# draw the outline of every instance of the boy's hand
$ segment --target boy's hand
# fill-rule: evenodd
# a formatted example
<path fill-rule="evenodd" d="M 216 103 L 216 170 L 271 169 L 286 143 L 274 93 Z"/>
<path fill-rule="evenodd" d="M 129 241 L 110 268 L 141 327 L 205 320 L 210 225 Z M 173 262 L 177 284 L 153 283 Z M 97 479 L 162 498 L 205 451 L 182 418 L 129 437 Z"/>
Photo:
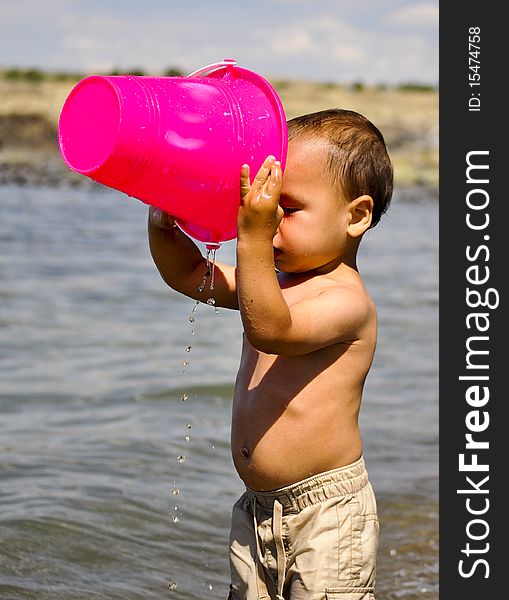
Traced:
<path fill-rule="evenodd" d="M 149 220 L 151 224 L 159 228 L 168 230 L 172 229 L 177 226 L 173 218 L 165 212 L 150 205 L 149 210 Z"/>
<path fill-rule="evenodd" d="M 282 174 L 281 164 L 272 156 L 268 156 L 264 162 L 251 185 L 249 175 L 249 165 L 243 165 L 241 175 L 241 204 L 239 209 L 237 222 L 239 238 L 245 235 L 252 236 L 258 239 L 272 241 L 275 235 L 284 213 L 283 209 L 279 205 L 279 200 L 281 188 Z"/>

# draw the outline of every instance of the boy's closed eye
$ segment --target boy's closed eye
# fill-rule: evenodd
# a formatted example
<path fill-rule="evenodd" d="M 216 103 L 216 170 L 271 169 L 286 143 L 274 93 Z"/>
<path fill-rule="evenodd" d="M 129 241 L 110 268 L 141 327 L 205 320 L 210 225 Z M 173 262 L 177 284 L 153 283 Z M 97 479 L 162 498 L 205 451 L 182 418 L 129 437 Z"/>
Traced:
<path fill-rule="evenodd" d="M 300 210 L 299 208 L 286 206 L 282 206 L 282 208 L 284 212 L 284 216 L 289 216 Z"/>
<path fill-rule="evenodd" d="M 283 192 L 280 197 L 280 205 L 284 212 L 284 217 L 288 217 L 294 214 L 299 211 L 303 209 L 303 203 L 301 199 L 287 193 Z"/>

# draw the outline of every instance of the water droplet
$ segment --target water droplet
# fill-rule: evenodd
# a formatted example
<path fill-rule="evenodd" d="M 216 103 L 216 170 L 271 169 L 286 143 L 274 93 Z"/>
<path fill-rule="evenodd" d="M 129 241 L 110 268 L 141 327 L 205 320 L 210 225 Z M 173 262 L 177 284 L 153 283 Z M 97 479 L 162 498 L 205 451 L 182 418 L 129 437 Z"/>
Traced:
<path fill-rule="evenodd" d="M 181 464 L 185 462 L 186 461 L 186 457 L 183 455 L 179 455 L 176 460 Z"/>
<path fill-rule="evenodd" d="M 211 584 L 210 583 L 208 587 L 210 591 L 211 590 L 213 589 L 213 585 Z"/>
<path fill-rule="evenodd" d="M 215 258 L 217 247 L 208 247 L 206 253 L 206 262 L 207 268 L 200 285 L 197 289 L 197 293 L 201 293 L 205 288 L 207 278 L 211 279 L 209 287 L 210 291 L 214 289 L 215 262 Z"/>
<path fill-rule="evenodd" d="M 190 436 L 185 436 L 185 441 L 188 442 L 190 441 Z"/>
<path fill-rule="evenodd" d="M 189 429 L 193 428 L 192 427 L 192 425 L 188 423 L 187 425 L 186 423 L 186 428 Z"/>
<path fill-rule="evenodd" d="M 184 360 L 183 363 L 184 366 L 189 366 L 190 362 L 189 360 Z"/>
<path fill-rule="evenodd" d="M 210 286 L 210 291 L 214 290 L 214 284 L 216 257 L 216 248 L 212 248 L 211 251 L 212 258 L 211 260 L 212 266 L 212 270 Z"/>
<path fill-rule="evenodd" d="M 188 395 L 184 393 L 183 393 L 180 398 L 182 401 L 186 401 L 188 399 Z"/>
<path fill-rule="evenodd" d="M 171 494 L 175 496 L 176 496 L 180 494 L 180 492 L 178 488 L 174 487 L 173 489 L 172 487 Z"/>
<path fill-rule="evenodd" d="M 215 299 L 211 297 L 212 298 L 208 298 L 206 302 L 208 305 L 215 306 Z"/>
<path fill-rule="evenodd" d="M 190 344 L 188 347 L 187 345 L 186 352 L 190 353 L 189 352 L 191 351 L 192 347 Z"/>
<path fill-rule="evenodd" d="M 190 314 L 189 319 L 190 322 L 194 322 L 195 318 L 194 319 L 194 314 L 195 314 L 198 307 L 200 303 L 200 301 L 196 301 L 196 302 L 191 312 L 191 316 Z M 198 289 L 197 291 L 199 291 Z"/>
<path fill-rule="evenodd" d="M 179 521 L 178 515 L 177 517 L 176 515 L 172 517 L 171 520 L 174 523 L 178 523 Z"/>
<path fill-rule="evenodd" d="M 177 588 L 177 584 L 174 580 L 170 580 L 168 583 L 168 589 L 171 590 L 175 590 Z"/>
<path fill-rule="evenodd" d="M 394 548 L 390 550 L 390 555 L 392 556 L 396 556 L 397 554 L 397 550 Z"/>

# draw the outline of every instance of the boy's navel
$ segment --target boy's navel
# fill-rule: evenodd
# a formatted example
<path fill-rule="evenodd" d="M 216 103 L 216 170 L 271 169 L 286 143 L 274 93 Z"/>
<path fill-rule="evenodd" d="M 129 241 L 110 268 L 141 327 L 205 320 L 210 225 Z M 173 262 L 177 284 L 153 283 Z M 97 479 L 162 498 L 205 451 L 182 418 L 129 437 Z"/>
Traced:
<path fill-rule="evenodd" d="M 249 449 L 245 447 L 242 447 L 240 451 L 241 455 L 245 458 L 249 458 L 250 454 Z"/>

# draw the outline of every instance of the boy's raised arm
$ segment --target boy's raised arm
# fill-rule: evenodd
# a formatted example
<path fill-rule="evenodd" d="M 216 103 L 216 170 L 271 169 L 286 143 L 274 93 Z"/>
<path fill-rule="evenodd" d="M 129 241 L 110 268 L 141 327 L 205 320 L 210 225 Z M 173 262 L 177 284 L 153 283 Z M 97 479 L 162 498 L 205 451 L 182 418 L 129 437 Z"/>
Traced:
<path fill-rule="evenodd" d="M 283 215 L 279 202 L 282 176 L 281 165 L 272 157 L 268 157 L 250 186 L 249 179 L 249 168 L 245 165 L 242 172 L 241 181 L 242 198 L 238 221 L 237 266 L 237 279 L 239 306 L 246 336 L 251 344 L 260 351 L 270 354 L 293 355 L 305 354 L 338 342 L 353 342 L 368 319 L 371 308 L 355 289 L 345 286 L 332 287 L 312 298 L 288 306 L 281 290 L 275 270 L 272 241 Z"/>
<path fill-rule="evenodd" d="M 148 233 L 150 250 L 154 261 L 164 281 L 171 287 L 177 291 L 192 298 L 205 302 L 209 297 L 213 296 L 216 306 L 234 309 L 238 309 L 235 276 L 235 268 L 229 265 L 216 262 L 214 277 L 214 288 L 213 292 L 208 292 L 208 278 L 205 289 L 201 292 L 197 292 L 207 270 L 207 265 L 206 261 L 197 245 L 176 226 L 172 218 L 161 210 L 150 207 L 148 221 Z"/>

